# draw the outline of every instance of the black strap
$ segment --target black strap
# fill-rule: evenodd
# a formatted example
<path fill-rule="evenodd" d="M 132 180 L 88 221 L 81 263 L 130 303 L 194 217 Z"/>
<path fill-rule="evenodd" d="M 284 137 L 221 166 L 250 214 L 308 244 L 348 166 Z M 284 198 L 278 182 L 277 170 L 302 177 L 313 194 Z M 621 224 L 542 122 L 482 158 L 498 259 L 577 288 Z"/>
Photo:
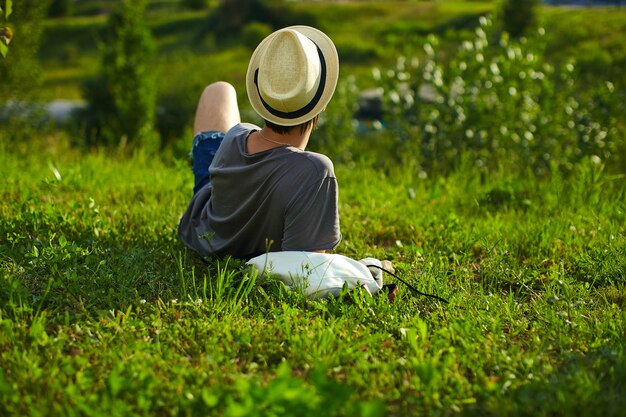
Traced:
<path fill-rule="evenodd" d="M 450 303 L 446 300 L 436 295 L 421 292 L 411 285 L 402 279 L 397 275 L 379 266 L 375 265 L 366 265 L 369 269 L 369 267 L 373 267 L 379 269 L 388 274 L 396 278 L 414 292 L 419 295 L 420 295 L 433 298 L 442 302 L 446 304 Z"/>

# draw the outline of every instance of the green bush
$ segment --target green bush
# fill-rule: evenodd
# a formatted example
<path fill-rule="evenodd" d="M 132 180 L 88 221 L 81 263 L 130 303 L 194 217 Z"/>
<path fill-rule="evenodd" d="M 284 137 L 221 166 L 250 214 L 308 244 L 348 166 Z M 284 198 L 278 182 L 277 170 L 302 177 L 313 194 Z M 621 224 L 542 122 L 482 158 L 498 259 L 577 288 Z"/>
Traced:
<path fill-rule="evenodd" d="M 74 7 L 74 0 L 52 0 L 48 9 L 48 17 L 56 17 L 69 16 L 73 13 Z"/>
<path fill-rule="evenodd" d="M 0 103 L 16 100 L 32 100 L 35 96 L 40 95 L 40 89 L 42 82 L 41 66 L 37 58 L 37 54 L 41 43 L 43 28 L 42 24 L 48 5 L 48 1 L 23 0 L 15 4 L 10 19 L 11 26 L 14 26 L 12 39 L 9 52 L 5 58 L 0 59 Z"/>
<path fill-rule="evenodd" d="M 214 9 L 209 18 L 208 26 L 221 38 L 232 40 L 234 34 L 243 32 L 250 22 L 259 22 L 267 25 L 273 29 L 277 29 L 281 27 L 298 24 L 302 24 L 316 26 L 314 19 L 308 14 L 294 11 L 284 0 L 277 1 L 261 0 L 221 0 L 219 5 Z"/>
<path fill-rule="evenodd" d="M 195 10 L 202 10 L 207 8 L 208 6 L 208 1 L 206 0 L 183 0 L 183 6 L 190 9 Z"/>
<path fill-rule="evenodd" d="M 100 72 L 96 78 L 87 81 L 84 85 L 84 95 L 89 104 L 86 114 L 87 125 L 86 130 L 88 144 L 121 145 L 127 144 L 153 148 L 159 143 L 154 128 L 156 105 L 156 88 L 153 64 L 153 58 L 155 47 L 151 34 L 144 22 L 143 16 L 146 1 L 136 1 L 124 0 L 119 9 L 112 13 L 109 19 L 107 31 L 110 37 L 101 47 L 101 65 Z"/>
<path fill-rule="evenodd" d="M 346 162 L 355 160 L 361 149 L 361 143 L 356 140 L 354 119 L 354 115 L 356 111 L 358 92 L 354 77 L 349 77 L 339 82 L 333 97 L 326 110 L 320 114 L 318 124 L 310 142 L 310 146 L 312 150 L 317 151 L 330 155 L 335 162 Z"/>
<path fill-rule="evenodd" d="M 272 27 L 268 24 L 257 22 L 251 22 L 244 27 L 242 33 L 243 40 L 243 44 L 252 49 L 256 48 L 259 43 L 272 32 Z"/>
<path fill-rule="evenodd" d="M 26 142 L 32 143 L 32 139 L 43 136 L 44 132 L 48 133 L 46 120 L 42 106 L 38 103 L 45 98 L 41 88 L 43 83 L 42 68 L 37 58 L 41 42 L 43 29 L 42 23 L 48 6 L 48 1 L 23 0 L 14 4 L 13 12 L 10 17 L 10 23 L 15 32 L 6 57 L 0 57 L 0 143 L 5 143 L 12 149 L 24 147 Z M 5 2 L 0 2 L 3 7 Z"/>
<path fill-rule="evenodd" d="M 198 63 L 195 71 L 188 71 L 186 63 L 193 59 L 193 53 L 187 50 L 182 50 L 177 52 L 170 57 L 166 66 L 160 65 L 167 69 L 159 74 L 159 86 L 157 100 L 157 115 L 155 124 L 160 136 L 162 145 L 166 146 L 175 145 L 177 140 L 182 137 L 185 153 L 188 152 L 190 137 L 183 136 L 192 128 L 195 111 L 201 92 L 208 82 L 207 77 L 208 68 Z"/>
<path fill-rule="evenodd" d="M 523 171 L 531 168 L 537 175 L 558 168 L 566 171 L 583 158 L 592 157 L 605 162 L 623 157 L 616 152 L 622 139 L 618 133 L 616 116 L 623 107 L 611 83 L 604 84 L 590 99 L 579 93 L 574 63 L 570 62 L 558 69 L 551 65 L 543 57 L 543 30 L 532 40 L 511 41 L 505 34 L 498 39 L 488 18 L 482 18 L 474 39 L 464 41 L 449 64 L 442 63 L 435 50 L 438 40 L 431 36 L 424 46 L 426 57 L 423 63 L 400 57 L 395 68 L 379 72 L 378 81 L 384 90 L 383 96 L 386 107 L 388 130 L 399 144 L 399 149 L 411 149 L 413 155 L 421 155 L 423 168 L 449 172 L 467 160 L 483 171 L 505 168 Z"/>
<path fill-rule="evenodd" d="M 502 27 L 503 30 L 509 33 L 512 37 L 516 38 L 521 36 L 527 32 L 536 25 L 537 15 L 537 10 L 542 0 L 504 0 L 501 6 L 501 14 L 500 18 Z"/>

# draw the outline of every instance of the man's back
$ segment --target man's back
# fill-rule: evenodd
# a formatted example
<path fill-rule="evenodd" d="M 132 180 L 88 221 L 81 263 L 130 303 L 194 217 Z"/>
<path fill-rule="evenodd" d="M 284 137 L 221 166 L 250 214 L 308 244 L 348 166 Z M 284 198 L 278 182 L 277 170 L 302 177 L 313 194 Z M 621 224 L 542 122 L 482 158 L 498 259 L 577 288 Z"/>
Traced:
<path fill-rule="evenodd" d="M 196 193 L 179 225 L 179 236 L 188 246 L 204 256 L 215 255 L 231 255 L 242 258 L 248 258 L 267 251 L 288 250 L 307 250 L 334 249 L 341 240 L 337 209 L 337 185 L 332 163 L 325 155 L 300 150 L 290 146 L 278 147 L 252 154 L 246 152 L 246 141 L 250 133 L 261 128 L 248 124 L 238 124 L 228 132 L 217 153 L 210 168 L 211 182 Z"/>

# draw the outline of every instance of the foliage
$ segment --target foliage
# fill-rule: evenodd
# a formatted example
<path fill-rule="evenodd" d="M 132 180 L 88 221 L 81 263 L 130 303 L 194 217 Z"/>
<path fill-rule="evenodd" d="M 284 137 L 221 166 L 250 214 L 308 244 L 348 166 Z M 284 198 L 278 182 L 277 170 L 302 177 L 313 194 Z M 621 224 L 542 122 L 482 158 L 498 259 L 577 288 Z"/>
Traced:
<path fill-rule="evenodd" d="M 252 22 L 244 27 L 242 34 L 242 38 L 243 44 L 249 48 L 253 49 L 267 36 L 272 33 L 272 27 L 267 24 L 259 22 Z"/>
<path fill-rule="evenodd" d="M 546 10 L 541 22 L 548 28 L 546 35 L 548 39 L 546 47 L 546 56 L 554 63 L 564 62 L 571 58 L 575 59 L 581 86 L 594 88 L 597 84 L 607 80 L 613 82 L 617 88 L 623 91 L 626 89 L 626 73 L 622 70 L 626 65 L 626 41 L 623 36 L 626 32 L 626 20 L 624 16 L 624 9 L 603 8 L 551 8 Z"/>
<path fill-rule="evenodd" d="M 208 8 L 208 0 L 183 0 L 183 5 L 187 8 L 194 10 L 203 10 Z"/>
<path fill-rule="evenodd" d="M 354 118 L 358 101 L 358 89 L 354 77 L 348 77 L 338 82 L 335 93 L 326 110 L 320 114 L 317 126 L 311 137 L 309 144 L 312 150 L 321 152 L 332 156 L 335 162 L 345 162 L 357 159 L 363 146 L 356 138 L 356 128 Z"/>
<path fill-rule="evenodd" d="M 12 30 L 8 27 L 0 27 L 0 53 L 4 58 L 8 52 L 8 46 L 12 38 Z M 10 16 L 12 13 L 12 0 L 5 0 L 4 4 L 4 8 L 0 6 L 0 17 L 2 17 L 4 21 L 8 21 Z"/>
<path fill-rule="evenodd" d="M 49 17 L 59 17 L 68 16 L 72 15 L 74 9 L 74 5 L 75 1 L 73 0 L 51 0 L 50 5 L 48 9 L 48 13 L 47 13 Z"/>
<path fill-rule="evenodd" d="M 535 27 L 537 20 L 537 10 L 541 4 L 541 0 L 503 0 L 501 5 L 500 14 L 501 25 L 503 30 L 509 33 L 512 38 L 517 38 L 528 32 L 531 29 Z"/>
<path fill-rule="evenodd" d="M 101 48 L 101 63 L 100 72 L 96 78 L 87 81 L 84 86 L 84 93 L 89 105 L 85 115 L 89 121 L 85 129 L 88 141 L 109 145 L 137 145 L 153 149 L 158 147 L 158 138 L 154 131 L 154 123 L 156 107 L 156 88 L 153 64 L 155 46 L 149 30 L 145 24 L 143 17 L 146 1 L 123 0 L 119 9 L 110 15 L 107 30 L 109 37 Z"/>
<path fill-rule="evenodd" d="M 227 37 L 232 38 L 234 34 L 242 33 L 247 26 L 253 22 L 258 22 L 268 25 L 273 29 L 296 24 L 302 24 L 315 25 L 314 20 L 306 13 L 295 13 L 292 8 L 287 7 L 284 0 L 277 1 L 261 0 L 221 0 L 219 4 L 211 13 L 209 18 L 208 27 L 219 37 Z"/>
<path fill-rule="evenodd" d="M 393 136 L 402 150 L 413 155 L 421 155 L 422 167 L 447 173 L 459 166 L 465 158 L 485 173 L 505 166 L 516 171 L 530 169 L 538 175 L 554 169 L 570 170 L 578 161 L 590 157 L 605 161 L 622 158 L 616 151 L 624 137 L 616 130 L 621 99 L 611 83 L 602 84 L 593 98 L 580 96 L 573 62 L 568 62 L 559 70 L 544 60 L 542 39 L 543 29 L 539 30 L 538 38 L 516 42 L 504 36 L 495 40 L 490 19 L 482 18 L 474 39 L 464 41 L 449 64 L 441 62 L 435 50 L 438 40 L 432 35 L 424 46 L 426 57 L 422 64 L 416 59 L 399 58 L 395 67 L 385 71 L 376 70 L 375 75 L 382 88 L 387 111 L 388 133 Z"/>
<path fill-rule="evenodd" d="M 30 98 L 37 93 L 37 89 L 41 86 L 41 66 L 37 59 L 37 54 L 41 41 L 43 30 L 42 23 L 48 3 L 47 1 L 23 0 L 18 3 L 10 14 L 11 8 L 6 7 L 4 14 L 5 19 L 10 15 L 13 22 L 18 26 L 19 30 L 11 42 L 11 53 L 0 61 L 0 102 L 6 102 L 10 100 L 22 100 Z M 12 3 L 6 3 L 7 6 Z"/>
<path fill-rule="evenodd" d="M 29 141 L 37 135 L 50 133 L 41 107 L 36 101 L 46 97 L 42 91 L 42 68 L 37 56 L 42 37 L 42 24 L 48 1 L 24 0 L 17 3 L 11 15 L 11 19 L 19 29 L 11 45 L 11 49 L 7 56 L 0 60 L 0 126 L 0 142 L 17 145 Z M 7 6 L 6 11 L 10 10 Z"/>

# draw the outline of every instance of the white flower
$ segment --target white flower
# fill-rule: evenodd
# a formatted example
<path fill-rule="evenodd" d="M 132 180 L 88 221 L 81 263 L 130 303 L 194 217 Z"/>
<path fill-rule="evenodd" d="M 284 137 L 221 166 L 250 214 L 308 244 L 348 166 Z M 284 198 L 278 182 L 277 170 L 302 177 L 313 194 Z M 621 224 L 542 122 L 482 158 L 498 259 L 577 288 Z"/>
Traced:
<path fill-rule="evenodd" d="M 607 88 L 611 93 L 614 92 L 615 88 L 613 83 L 609 81 L 604 82 L 606 83 Z"/>
<path fill-rule="evenodd" d="M 406 102 L 406 107 L 408 108 L 412 107 L 415 101 L 413 95 L 410 93 L 406 93 L 404 96 L 405 104 Z"/>
<path fill-rule="evenodd" d="M 507 57 L 511 60 L 515 59 L 516 55 L 514 50 L 512 48 L 508 48 L 507 51 Z"/>
<path fill-rule="evenodd" d="M 496 75 L 500 74 L 500 71 L 498 66 L 497 63 L 493 62 L 490 65 L 490 69 L 493 74 Z"/>
<path fill-rule="evenodd" d="M 396 67 L 398 71 L 404 71 L 405 69 L 406 58 L 403 56 L 401 56 L 397 58 Z"/>
<path fill-rule="evenodd" d="M 423 48 L 427 55 L 431 57 L 434 56 L 434 50 L 431 44 L 429 43 L 425 43 Z"/>
<path fill-rule="evenodd" d="M 405 81 L 410 79 L 410 74 L 407 72 L 399 72 L 397 75 L 397 79 L 401 81 Z"/>

